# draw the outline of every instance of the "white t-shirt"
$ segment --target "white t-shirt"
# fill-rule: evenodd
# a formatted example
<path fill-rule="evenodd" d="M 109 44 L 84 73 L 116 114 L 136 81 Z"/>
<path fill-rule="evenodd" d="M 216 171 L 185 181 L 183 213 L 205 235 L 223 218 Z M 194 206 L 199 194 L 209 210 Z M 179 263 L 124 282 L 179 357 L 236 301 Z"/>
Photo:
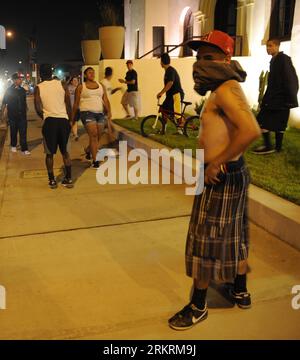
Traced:
<path fill-rule="evenodd" d="M 64 118 L 68 119 L 65 101 L 65 91 L 62 85 L 61 81 L 53 79 L 54 80 L 45 81 L 41 82 L 38 86 L 42 103 L 44 119 L 49 117 L 58 118 Z"/>
<path fill-rule="evenodd" d="M 107 80 L 109 79 L 104 78 L 101 82 L 104 87 L 106 90 L 108 97 L 110 98 L 112 94 L 113 88 L 111 81 Z"/>

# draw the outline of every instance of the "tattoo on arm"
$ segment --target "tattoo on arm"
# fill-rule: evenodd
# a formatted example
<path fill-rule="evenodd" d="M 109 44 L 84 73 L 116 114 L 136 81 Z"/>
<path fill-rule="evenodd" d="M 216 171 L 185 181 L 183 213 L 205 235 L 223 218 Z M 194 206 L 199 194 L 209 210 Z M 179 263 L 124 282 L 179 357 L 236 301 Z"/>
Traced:
<path fill-rule="evenodd" d="M 239 87 L 231 87 L 230 89 L 232 94 L 233 94 L 238 105 L 240 110 L 248 113 L 252 114 L 251 110 L 248 104 L 245 100 L 244 95 Z"/>

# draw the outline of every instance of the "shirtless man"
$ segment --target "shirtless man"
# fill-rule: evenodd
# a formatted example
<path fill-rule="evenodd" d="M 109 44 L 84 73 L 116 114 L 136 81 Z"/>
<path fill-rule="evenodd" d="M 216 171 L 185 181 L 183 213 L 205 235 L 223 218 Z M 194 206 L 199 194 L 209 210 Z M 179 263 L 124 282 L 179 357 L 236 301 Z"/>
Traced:
<path fill-rule="evenodd" d="M 220 281 L 233 283 L 230 293 L 234 301 L 240 308 L 245 309 L 251 307 L 251 298 L 246 285 L 247 261 L 249 249 L 247 215 L 247 190 L 249 183 L 249 174 L 243 159 L 243 154 L 249 145 L 260 136 L 260 129 L 252 113 L 239 83 L 245 80 L 246 74 L 237 62 L 231 61 L 234 45 L 233 39 L 221 31 L 213 31 L 197 41 L 190 41 L 190 47 L 197 51 L 197 61 L 194 65 L 194 72 L 195 90 L 203 96 L 207 91 L 212 91 L 201 117 L 201 127 L 199 141 L 199 147 L 205 150 L 205 187 L 203 193 L 195 198 L 187 239 L 186 250 L 186 274 L 194 280 L 194 290 L 190 303 L 169 320 L 169 326 L 176 330 L 187 330 L 208 317 L 206 298 L 207 291 L 210 281 Z"/>

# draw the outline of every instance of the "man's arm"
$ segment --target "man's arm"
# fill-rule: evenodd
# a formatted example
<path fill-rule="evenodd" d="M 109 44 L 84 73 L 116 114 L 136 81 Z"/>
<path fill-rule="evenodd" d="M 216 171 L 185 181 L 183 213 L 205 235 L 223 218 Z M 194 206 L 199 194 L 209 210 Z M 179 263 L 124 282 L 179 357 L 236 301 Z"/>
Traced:
<path fill-rule="evenodd" d="M 64 89 L 65 93 L 65 103 L 68 116 L 70 122 L 72 122 L 72 108 L 71 103 L 69 90 L 67 84 L 62 82 L 62 85 Z"/>
<path fill-rule="evenodd" d="M 217 175 L 220 170 L 220 166 L 236 157 L 240 154 L 245 152 L 249 145 L 261 135 L 261 131 L 242 90 L 240 85 L 235 81 L 230 81 L 220 86 L 216 93 L 216 104 L 221 111 L 226 115 L 226 117 L 235 129 L 235 135 L 229 146 L 210 163 L 206 171 L 206 181 L 210 183 L 218 182 Z"/>
<path fill-rule="evenodd" d="M 39 117 L 43 119 L 43 108 L 41 99 L 40 94 L 39 88 L 40 87 L 36 86 L 34 92 L 34 102 L 36 113 L 37 113 Z"/>
<path fill-rule="evenodd" d="M 122 89 L 121 87 L 116 87 L 118 88 L 113 89 L 111 92 L 112 95 L 119 91 L 123 90 Z"/>
<path fill-rule="evenodd" d="M 169 81 L 166 85 L 157 96 L 158 100 L 161 97 L 171 89 L 174 83 L 174 81 Z"/>
<path fill-rule="evenodd" d="M 157 97 L 158 99 L 171 89 L 175 81 L 175 70 L 173 68 L 169 68 L 165 71 L 167 71 L 166 76 L 166 84 L 163 89 L 162 89 L 160 93 L 157 94 Z"/>
<path fill-rule="evenodd" d="M 284 82 L 285 93 L 286 93 L 287 105 L 290 107 L 296 107 L 298 102 L 297 97 L 298 92 L 299 88 L 299 83 L 296 71 L 293 65 L 291 58 L 287 57 L 284 57 L 284 73 L 283 75 L 285 79 Z"/>
<path fill-rule="evenodd" d="M 119 79 L 119 82 L 122 83 L 129 85 L 135 85 L 137 81 L 136 76 L 137 78 L 137 73 L 136 75 L 134 74 L 127 74 L 131 77 L 128 80 L 124 79 L 126 80 L 122 79 Z"/>
<path fill-rule="evenodd" d="M 112 137 L 114 132 L 114 128 L 112 122 L 112 117 L 110 101 L 109 101 L 105 87 L 101 84 L 103 88 L 104 93 L 103 94 L 103 102 L 105 110 L 107 114 L 108 121 L 108 125 L 109 135 L 111 139 Z"/>
<path fill-rule="evenodd" d="M 24 104 L 23 104 L 26 114 L 29 110 L 29 108 L 27 102 L 27 94 L 25 89 L 23 87 L 23 100 Z"/>
<path fill-rule="evenodd" d="M 122 83 L 129 85 L 133 85 L 137 82 L 136 81 L 135 79 L 131 80 L 127 80 L 129 81 L 123 79 L 119 79 L 119 82 Z"/>

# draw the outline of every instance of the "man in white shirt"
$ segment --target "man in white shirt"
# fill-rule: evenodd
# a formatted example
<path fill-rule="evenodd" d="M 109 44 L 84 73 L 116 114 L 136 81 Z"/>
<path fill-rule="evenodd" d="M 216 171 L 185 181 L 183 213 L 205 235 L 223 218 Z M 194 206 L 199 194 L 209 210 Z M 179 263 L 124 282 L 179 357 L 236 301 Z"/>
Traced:
<path fill-rule="evenodd" d="M 121 87 L 113 88 L 111 81 L 113 76 L 113 69 L 110 67 L 106 67 L 105 72 L 105 77 L 101 82 L 104 87 L 105 87 L 109 100 L 110 100 L 111 96 L 122 89 Z"/>
<path fill-rule="evenodd" d="M 122 88 L 121 87 L 113 88 L 112 82 L 111 82 L 113 75 L 113 69 L 110 67 L 106 67 L 105 70 L 105 77 L 101 82 L 101 84 L 105 87 L 109 101 L 111 101 L 111 96 L 117 92 L 122 90 Z M 111 142 L 107 145 L 115 150 L 116 151 L 109 151 L 107 155 L 112 156 L 117 155 L 118 151 L 117 150 L 118 146 L 118 142 L 115 138 L 114 133 L 115 131 L 111 123 L 107 124 L 109 140 Z"/>
<path fill-rule="evenodd" d="M 68 149 L 69 138 L 71 129 L 71 120 L 72 112 L 69 92 L 67 86 L 62 84 L 62 82 L 56 79 L 52 78 L 52 69 L 50 64 L 42 64 L 40 67 L 40 74 L 42 81 L 36 88 L 34 93 L 35 107 L 37 114 L 44 120 L 42 132 L 43 134 L 44 147 L 46 155 L 46 163 L 49 180 L 49 187 L 53 189 L 57 188 L 57 183 L 55 178 L 53 168 L 53 159 L 58 147 L 62 155 L 65 167 L 65 176 L 62 182 L 63 187 L 72 188 L 73 184 L 71 176 L 71 161 Z"/>

